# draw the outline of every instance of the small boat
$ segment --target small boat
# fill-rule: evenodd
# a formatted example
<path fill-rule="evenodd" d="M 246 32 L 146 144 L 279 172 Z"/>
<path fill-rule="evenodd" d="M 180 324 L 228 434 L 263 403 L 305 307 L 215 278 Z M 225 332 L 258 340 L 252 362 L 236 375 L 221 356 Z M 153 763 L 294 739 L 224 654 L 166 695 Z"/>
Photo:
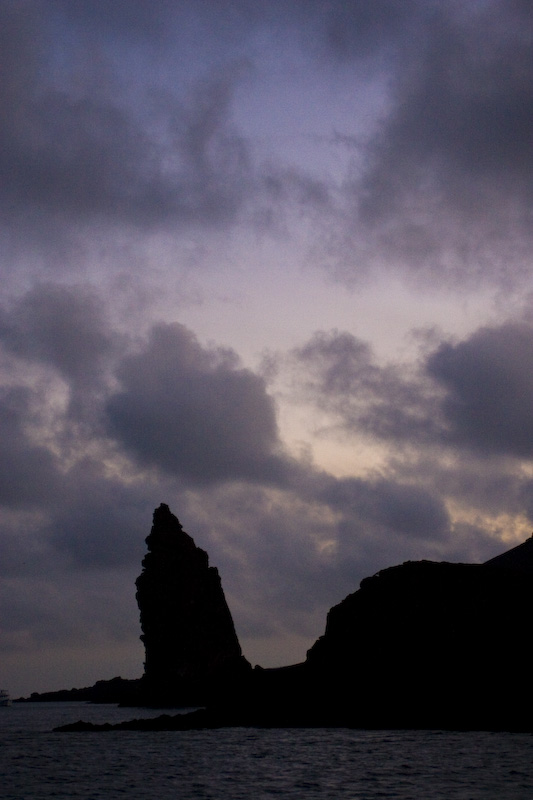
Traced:
<path fill-rule="evenodd" d="M 0 707 L 6 707 L 11 705 L 11 700 L 7 691 L 3 689 L 0 689 Z"/>

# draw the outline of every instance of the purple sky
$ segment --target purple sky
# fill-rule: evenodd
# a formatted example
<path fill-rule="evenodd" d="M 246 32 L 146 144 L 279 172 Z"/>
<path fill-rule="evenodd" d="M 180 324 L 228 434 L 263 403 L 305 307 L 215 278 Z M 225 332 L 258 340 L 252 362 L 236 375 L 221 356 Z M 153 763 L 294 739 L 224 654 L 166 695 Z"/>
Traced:
<path fill-rule="evenodd" d="M 529 0 L 292 0 L 151 0 L 0 0 L 0 243 L 2 279 L 0 285 L 0 683 L 16 695 L 142 674 L 143 654 L 134 590 L 154 507 L 165 501 L 219 570 L 244 652 L 251 662 L 271 666 L 304 660 L 306 650 L 324 630 L 326 612 L 374 571 L 410 559 L 483 561 L 526 538 L 533 528 L 533 14 Z"/>

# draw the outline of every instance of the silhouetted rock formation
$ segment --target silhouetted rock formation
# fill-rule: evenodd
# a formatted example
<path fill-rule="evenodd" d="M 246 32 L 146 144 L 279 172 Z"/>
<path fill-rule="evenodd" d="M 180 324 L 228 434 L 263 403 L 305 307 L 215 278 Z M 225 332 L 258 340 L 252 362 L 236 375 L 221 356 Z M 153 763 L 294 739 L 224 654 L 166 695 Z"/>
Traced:
<path fill-rule="evenodd" d="M 146 656 L 143 682 L 145 702 L 164 703 L 203 704 L 211 693 L 229 685 L 252 668 L 243 657 L 217 569 L 208 565 L 208 554 L 197 546 L 165 504 L 161 504 L 154 512 L 151 532 L 146 541 L 149 551 L 143 561 L 143 570 L 136 582 L 138 602 Z"/>
<path fill-rule="evenodd" d="M 529 574 L 533 579 L 533 533 L 529 539 L 517 546 L 487 561 L 485 565 L 514 569 Z"/>
<path fill-rule="evenodd" d="M 325 704 L 343 703 L 349 717 L 366 726 L 455 727 L 520 727 L 533 725 L 529 682 L 519 680 L 521 674 L 525 678 L 530 649 L 528 634 L 533 610 L 533 581 L 527 571 L 506 566 L 511 560 L 495 561 L 484 565 L 413 562 L 390 568 L 362 581 L 361 588 L 329 612 L 325 633 L 308 652 L 307 665 L 326 692 L 321 701 Z"/>
<path fill-rule="evenodd" d="M 74 688 L 41 693 L 33 692 L 28 698 L 18 698 L 13 701 L 17 703 L 34 702 L 68 702 L 79 701 L 102 704 L 119 704 L 129 706 L 137 705 L 140 699 L 141 679 L 124 679 L 119 676 L 109 680 L 100 680 L 90 687 Z"/>
<path fill-rule="evenodd" d="M 232 696 L 214 697 L 201 724 L 217 726 L 225 719 L 228 724 L 288 726 L 295 725 L 434 728 L 533 729 L 533 707 L 526 669 L 529 662 L 529 628 L 533 610 L 533 539 L 483 565 L 421 562 L 409 562 L 384 570 L 362 581 L 360 589 L 329 611 L 325 632 L 310 650 L 305 663 L 276 670 L 255 669 L 251 679 L 243 682 Z"/>
<path fill-rule="evenodd" d="M 140 587 L 155 605 L 151 612 L 158 635 L 155 661 L 150 661 L 154 681 L 161 673 L 172 693 L 171 681 L 194 676 L 197 669 L 211 686 L 208 708 L 184 716 L 122 722 L 118 729 L 160 730 L 232 726 L 342 726 L 376 728 L 431 728 L 533 731 L 533 709 L 528 668 L 530 656 L 529 632 L 533 609 L 533 539 L 481 565 L 419 561 L 388 568 L 362 581 L 359 589 L 329 611 L 325 632 L 309 651 L 305 663 L 283 668 L 250 670 L 242 658 L 216 573 L 215 615 L 207 625 L 203 622 L 211 607 L 211 589 L 200 591 L 202 612 L 197 614 L 194 601 L 208 571 L 206 554 L 198 550 L 165 505 L 157 509 Z M 221 662 L 241 671 L 242 679 L 223 686 L 213 679 Z M 111 726 L 90 726 L 81 721 L 63 730 L 110 730 Z M 142 618 L 147 650 L 151 628 L 151 616 Z M 174 609 L 172 614 L 159 616 L 159 603 Z M 149 589 L 142 584 L 147 573 L 155 585 Z M 189 571 L 199 578 L 182 578 L 182 570 Z M 151 565 L 154 556 L 169 567 Z M 156 589 L 160 574 L 166 587 Z M 225 635 L 213 632 L 220 622 Z M 178 573 L 181 590 L 173 587 Z M 158 619 L 164 621 L 159 630 L 155 624 Z M 172 667 L 166 671 L 165 658 Z M 172 599 L 177 591 L 180 602 Z"/>

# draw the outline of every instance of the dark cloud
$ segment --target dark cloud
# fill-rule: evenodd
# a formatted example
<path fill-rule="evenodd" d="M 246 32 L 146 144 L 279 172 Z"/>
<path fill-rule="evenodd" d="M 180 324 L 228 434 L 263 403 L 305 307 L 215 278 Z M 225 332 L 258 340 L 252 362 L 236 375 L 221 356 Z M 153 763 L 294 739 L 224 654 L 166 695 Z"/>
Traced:
<path fill-rule="evenodd" d="M 277 492 L 263 486 L 245 487 L 233 486 L 203 500 L 209 510 L 209 523 L 212 530 L 209 549 L 220 568 L 238 611 L 237 621 L 248 637 L 274 636 L 282 631 L 309 637 L 309 644 L 320 630 L 325 611 L 339 594 L 336 561 L 324 547 L 332 533 L 326 510 L 320 503 L 292 492 Z M 202 519 L 202 512 L 194 514 L 195 520 Z"/>
<path fill-rule="evenodd" d="M 103 0 L 52 0 L 50 6 L 54 7 L 61 15 L 68 18 L 85 31 L 89 25 L 95 32 L 108 31 L 116 37 L 138 37 L 149 41 L 153 39 L 157 44 L 161 44 L 169 34 L 169 25 L 172 21 L 176 10 L 181 4 L 173 0 L 153 0 L 148 4 L 142 0 L 116 0 L 112 5 Z"/>
<path fill-rule="evenodd" d="M 333 546 L 334 568 L 331 575 L 332 585 L 342 587 L 345 593 L 351 592 L 361 579 L 389 565 L 409 559 L 429 558 L 439 560 L 448 549 L 453 538 L 453 524 L 446 503 L 446 495 L 430 481 L 416 480 L 409 484 L 409 475 L 402 476 L 401 471 L 388 477 L 374 473 L 361 478 L 337 477 L 324 473 L 316 473 L 309 485 L 311 499 L 333 514 L 333 522 L 328 530 Z"/>
<path fill-rule="evenodd" d="M 231 219 L 242 201 L 242 188 L 246 181 L 246 155 L 242 141 L 223 132 L 228 104 L 228 88 L 226 80 L 199 89 L 189 108 L 176 110 L 163 124 L 170 126 L 165 135 L 171 140 L 168 144 L 150 138 L 139 121 L 111 101 L 91 96 L 78 98 L 50 91 L 14 119 L 9 140 L 4 142 L 0 173 L 3 177 L 4 205 L 11 210 L 32 207 L 42 213 L 57 213 L 72 223 L 84 221 L 131 224 L 143 228 L 184 222 L 217 223 Z"/>
<path fill-rule="evenodd" d="M 434 559 L 449 553 L 463 560 L 484 560 L 509 533 L 509 525 L 521 529 L 531 515 L 531 496 L 526 477 L 532 455 L 533 430 L 530 422 L 533 386 L 529 377 L 533 367 L 533 331 L 530 325 L 515 322 L 479 329 L 461 341 L 442 343 L 421 354 L 418 363 L 404 366 L 379 364 L 368 345 L 343 332 L 319 333 L 292 354 L 297 359 L 298 383 L 305 386 L 304 397 L 326 412 L 321 434 L 349 436 L 355 447 L 361 438 L 382 448 L 382 474 L 374 477 L 333 479 L 325 475 L 313 488 L 314 495 L 342 515 L 337 540 L 346 546 L 347 563 L 376 564 L 380 550 L 404 559 L 415 538 L 420 537 L 413 551 Z"/>
<path fill-rule="evenodd" d="M 308 468 L 298 475 L 297 486 L 283 492 L 262 486 L 233 485 L 213 488 L 195 497 L 189 492 L 184 500 L 186 511 L 204 547 L 210 552 L 212 562 L 219 567 L 243 643 L 254 652 L 260 640 L 270 641 L 275 661 L 276 647 L 284 635 L 300 637 L 298 658 L 302 658 L 305 651 L 323 631 L 327 610 L 349 593 L 355 591 L 363 578 L 383 568 L 407 559 L 431 558 L 439 560 L 450 548 L 459 550 L 460 543 L 453 540 L 453 526 L 443 499 L 436 488 L 428 489 L 393 478 L 340 478 Z M 474 556 L 490 551 L 490 539 L 479 530 Z M 462 556 L 467 555 L 469 545 L 464 545 Z"/>
<path fill-rule="evenodd" d="M 396 50 L 403 36 L 411 30 L 421 10 L 417 1 L 410 0 L 400 3 L 389 0 L 362 1 L 349 4 L 331 0 L 320 4 L 321 18 L 325 33 L 325 41 L 330 51 L 340 58 L 358 58 L 373 57 L 390 48 Z"/>
<path fill-rule="evenodd" d="M 3 74 L 0 152 L 1 205 L 23 250 L 30 231 L 43 248 L 52 225 L 55 239 L 68 239 L 79 226 L 101 232 L 129 226 L 141 232 L 176 229 L 189 224 L 210 228 L 241 222 L 279 230 L 295 209 L 319 233 L 311 245 L 315 259 L 349 283 L 384 263 L 432 283 L 462 280 L 509 282 L 530 271 L 527 255 L 531 248 L 533 81 L 530 53 L 531 13 L 514 0 L 493 0 L 470 7 L 417 0 L 343 3 L 338 0 L 294 4 L 212 3 L 146 3 L 55 3 L 3 4 L 0 25 Z M 353 126 L 336 135 L 347 142 L 353 140 L 356 156 L 334 189 L 332 177 L 286 163 L 283 150 L 266 164 L 232 121 L 235 93 L 243 75 L 259 77 L 261 60 L 281 43 L 344 84 L 378 80 L 384 100 L 365 137 L 358 130 L 360 107 L 354 98 Z M 284 132 L 267 129 L 267 138 Z"/>
<path fill-rule="evenodd" d="M 32 288 L 8 310 L 0 312 L 0 340 L 8 350 L 20 358 L 52 366 L 68 381 L 79 386 L 88 386 L 96 381 L 103 371 L 106 362 L 114 352 L 117 337 L 111 332 L 100 293 L 88 286 L 63 286 L 56 284 L 42 284 Z"/>
<path fill-rule="evenodd" d="M 484 458 L 468 447 L 443 448 L 438 444 L 424 448 L 415 449 L 407 459 L 401 451 L 391 454 L 387 465 L 386 474 L 390 479 L 422 487 L 451 503 L 451 508 L 465 510 L 469 524 L 498 541 L 497 531 L 505 532 L 505 526 L 510 524 L 513 517 L 519 517 L 526 512 L 523 496 L 525 477 L 521 463 L 507 458 Z M 452 536 L 448 545 L 461 546 Z M 496 520 L 488 532 L 487 523 L 489 519 Z"/>
<path fill-rule="evenodd" d="M 4 310 L 0 309 L 0 341 L 5 351 L 25 366 L 26 382 L 37 381 L 36 374 L 44 369 L 50 387 L 47 395 L 43 386 L 41 418 L 51 424 L 50 413 L 56 404 L 53 400 L 53 375 L 60 376 L 68 396 L 68 416 L 70 421 L 89 426 L 85 434 L 94 437 L 97 432 L 101 396 L 105 395 L 109 369 L 121 346 L 121 336 L 110 328 L 106 306 L 99 292 L 88 286 L 63 286 L 56 284 L 41 284 L 34 287 Z M 62 429 L 64 444 L 70 439 L 74 449 L 82 432 L 78 429 L 68 430 L 66 416 L 56 413 L 56 437 L 59 444 L 59 430 Z M 56 386 L 56 394 L 62 391 Z"/>
<path fill-rule="evenodd" d="M 114 570 L 125 567 L 137 568 L 143 556 L 147 525 L 158 496 L 157 488 L 146 481 L 133 480 L 126 483 L 116 477 L 107 475 L 102 463 L 93 459 L 85 458 L 78 461 L 64 477 L 63 484 L 64 492 L 61 503 L 55 503 L 49 512 L 47 523 L 42 526 L 42 533 L 57 559 L 61 559 L 64 564 L 79 571 L 96 570 Z"/>
<path fill-rule="evenodd" d="M 155 89 L 149 78 L 138 82 L 133 98 L 131 86 L 126 86 L 102 47 L 103 43 L 79 38 L 77 48 L 68 47 L 68 38 L 38 3 L 33 7 L 4 4 L 0 13 L 3 49 L 3 72 L 0 174 L 2 187 L 0 200 L 6 216 L 28 223 L 27 214 L 33 215 L 35 227 L 42 215 L 69 225 L 87 223 L 104 227 L 115 224 L 131 224 L 142 229 L 191 222 L 214 225 L 234 217 L 242 201 L 248 167 L 244 142 L 232 131 L 228 121 L 232 87 L 240 71 L 230 64 L 218 69 L 216 77 L 182 85 L 176 95 L 165 89 Z M 60 58 L 63 68 L 58 72 L 56 59 Z"/>
<path fill-rule="evenodd" d="M 38 398 L 26 387 L 14 386 L 0 389 L 0 506 L 11 508 L 34 508 L 47 503 L 49 496 L 56 496 L 60 485 L 60 474 L 56 460 L 48 448 L 34 442 L 26 430 L 34 414 L 34 406 Z"/>
<path fill-rule="evenodd" d="M 355 58 L 365 45 L 381 50 L 388 41 L 389 53 L 380 64 L 391 76 L 387 88 L 389 100 L 380 126 L 358 155 L 359 166 L 345 184 L 347 215 L 335 236 L 330 232 L 328 255 L 340 278 L 350 281 L 384 261 L 413 273 L 418 281 L 430 278 L 431 282 L 512 281 L 530 269 L 527 254 L 531 247 L 532 179 L 533 160 L 530 144 L 533 127 L 533 62 L 531 58 L 532 15 L 529 8 L 509 0 L 495 0 L 466 8 L 456 4 L 422 3 L 358 3 L 353 23 L 343 17 L 338 50 Z M 357 15 L 368 19 L 368 26 L 357 24 Z"/>
<path fill-rule="evenodd" d="M 422 359 L 417 366 L 379 365 L 367 344 L 346 333 L 317 333 L 307 344 L 293 352 L 299 368 L 303 367 L 307 394 L 318 406 L 332 414 L 332 427 L 381 439 L 429 447 L 460 447 L 481 454 L 530 458 L 533 453 L 533 430 L 530 411 L 533 397 L 533 330 L 528 324 L 508 323 L 501 326 L 481 328 L 457 344 L 443 343 Z"/>
<path fill-rule="evenodd" d="M 499 328 L 482 328 L 467 339 L 457 344 L 444 344 L 428 359 L 427 372 L 448 390 L 443 403 L 443 410 L 449 425 L 452 440 L 474 448 L 482 453 L 508 455 L 530 459 L 533 455 L 533 424 L 531 410 L 533 403 L 533 329 L 528 325 L 510 323 Z"/>
<path fill-rule="evenodd" d="M 418 442 L 436 439 L 440 434 L 439 394 L 414 365 L 391 364 L 383 366 L 378 363 L 370 345 L 349 333 L 334 330 L 329 332 L 318 332 L 303 346 L 294 350 L 292 355 L 299 370 L 303 368 L 299 381 L 308 397 L 319 407 L 333 415 L 331 427 L 368 435 L 379 439 Z"/>
<path fill-rule="evenodd" d="M 263 380 L 249 370 L 240 367 L 235 352 L 221 349 L 204 349 L 191 332 L 180 324 L 155 326 L 143 351 L 125 358 L 117 371 L 124 390 L 110 397 L 107 406 L 110 430 L 141 462 L 154 465 L 198 483 L 241 479 L 279 482 L 283 480 L 286 467 L 284 460 L 279 454 L 280 448 L 273 400 L 267 394 Z"/>
<path fill-rule="evenodd" d="M 362 479 L 350 478 L 340 479 L 324 478 L 324 486 L 317 496 L 332 508 L 357 521 L 365 535 L 376 536 L 401 536 L 438 541 L 449 536 L 450 520 L 441 498 L 416 485 L 405 485 L 385 479 Z"/>
<path fill-rule="evenodd" d="M 5 578 L 0 589 L 0 607 L 2 615 L 2 639 L 0 646 L 4 668 L 18 663 L 22 675 L 35 667 L 35 650 L 39 653 L 38 664 L 51 674 L 46 677 L 58 688 L 70 688 L 70 683 L 65 686 L 65 676 L 61 663 L 71 661 L 72 675 L 79 677 L 86 669 L 79 654 L 84 653 L 89 662 L 95 660 L 89 675 L 95 669 L 112 669 L 106 664 L 113 661 L 113 648 L 121 641 L 133 642 L 138 635 L 134 592 L 128 591 L 134 584 L 134 573 L 125 576 L 118 573 L 84 575 L 55 572 L 33 577 L 31 581 L 19 578 Z M 129 677 L 139 677 L 142 672 L 142 650 L 134 646 L 138 656 L 137 663 L 131 663 Z M 74 685 L 87 685 L 86 677 Z M 39 685 L 41 681 L 38 675 L 32 678 Z M 55 669 L 49 670 L 49 662 L 55 663 Z"/>

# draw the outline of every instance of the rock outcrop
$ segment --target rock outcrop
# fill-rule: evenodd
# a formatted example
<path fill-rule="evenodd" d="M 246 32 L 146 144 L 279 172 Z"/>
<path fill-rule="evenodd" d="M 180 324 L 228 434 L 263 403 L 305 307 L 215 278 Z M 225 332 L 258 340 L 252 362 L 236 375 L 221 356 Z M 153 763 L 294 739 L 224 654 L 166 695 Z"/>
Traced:
<path fill-rule="evenodd" d="M 359 589 L 329 611 L 324 635 L 310 648 L 305 663 L 275 670 L 254 670 L 252 681 L 225 708 L 223 700 L 212 706 L 213 719 L 235 719 L 238 706 L 241 724 L 343 726 L 374 728 L 433 728 L 533 730 L 533 697 L 526 671 L 530 656 L 529 629 L 533 611 L 533 539 L 482 565 L 424 561 L 408 562 L 382 571 L 362 581 Z"/>
<path fill-rule="evenodd" d="M 125 706 L 137 706 L 140 700 L 141 679 L 125 679 L 118 676 L 109 680 L 100 680 L 91 686 L 80 688 L 74 688 L 40 693 L 34 692 L 28 697 L 14 698 L 13 703 L 60 702 L 85 702 L 101 704 L 119 704 Z"/>
<path fill-rule="evenodd" d="M 432 728 L 533 730 L 533 697 L 527 672 L 530 656 L 529 630 L 533 613 L 533 538 L 483 565 L 425 561 L 409 562 L 384 570 L 362 581 L 359 589 L 329 611 L 324 635 L 310 648 L 305 663 L 277 670 L 256 670 L 246 694 L 239 695 L 241 724 L 343 726 L 374 728 Z M 226 708 L 227 720 L 235 717 L 235 702 Z M 219 702 L 214 719 L 225 717 Z"/>
<path fill-rule="evenodd" d="M 146 541 L 149 551 L 143 561 L 143 570 L 136 583 L 143 641 L 145 648 L 145 669 L 142 682 L 145 702 L 164 703 L 203 704 L 208 696 L 223 685 L 228 685 L 251 670 L 249 663 L 244 659 L 225 597 L 217 568 L 209 566 L 207 553 L 197 546 L 165 504 L 161 504 L 154 512 L 151 532 Z"/>
<path fill-rule="evenodd" d="M 306 667 L 313 675 L 313 684 L 322 686 L 321 701 L 325 708 L 342 704 L 349 718 L 365 726 L 520 728 L 533 726 L 533 702 L 526 670 L 530 657 L 529 632 L 533 610 L 533 540 L 482 565 L 427 562 L 409 562 L 382 571 L 362 581 L 360 589 L 332 609 L 328 615 L 325 633 L 308 652 Z"/>
<path fill-rule="evenodd" d="M 207 554 L 197 547 L 165 505 L 156 510 L 143 572 L 137 582 L 146 657 L 145 685 L 156 703 L 207 702 L 207 708 L 192 714 L 122 723 L 120 729 L 161 730 L 231 726 L 344 726 L 374 728 L 418 728 L 506 730 L 533 731 L 533 703 L 528 668 L 530 657 L 529 631 L 533 612 L 533 538 L 482 565 L 419 561 L 388 568 L 362 581 L 359 589 L 329 611 L 324 635 L 312 646 L 304 663 L 278 669 L 252 669 L 243 657 L 216 570 L 208 566 Z M 80 722 L 63 730 L 111 729 Z"/>

